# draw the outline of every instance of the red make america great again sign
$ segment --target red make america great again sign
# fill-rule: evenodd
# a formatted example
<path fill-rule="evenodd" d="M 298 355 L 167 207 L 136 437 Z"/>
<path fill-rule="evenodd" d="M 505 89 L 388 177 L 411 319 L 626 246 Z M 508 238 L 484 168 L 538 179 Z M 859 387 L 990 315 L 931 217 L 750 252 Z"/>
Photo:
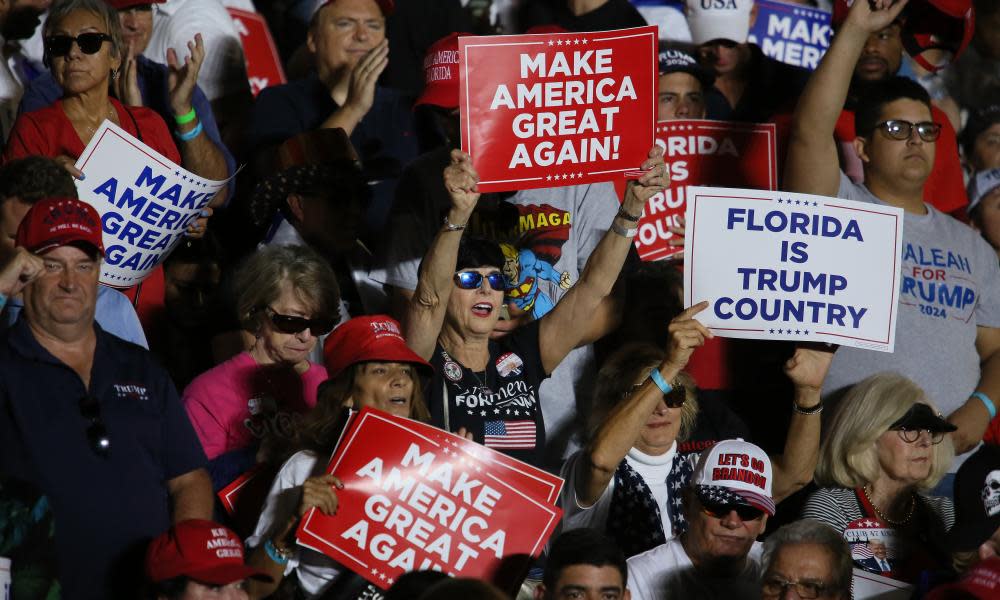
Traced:
<path fill-rule="evenodd" d="M 458 436 L 422 423 L 365 408 L 350 422 L 326 471 L 339 477 L 345 488 L 337 491 L 340 506 L 335 516 L 326 516 L 314 509 L 305 516 L 297 532 L 298 543 L 327 555 L 381 588 L 389 588 L 402 573 L 415 570 L 435 569 L 457 576 L 494 579 L 503 564 L 505 573 L 519 560 L 527 570 L 529 557 L 537 557 L 562 514 L 554 505 L 563 484 L 561 479 Z"/>
<path fill-rule="evenodd" d="M 460 100 L 462 149 L 471 155 L 480 177 L 479 190 L 484 192 L 537 188 L 623 179 L 625 172 L 638 169 L 654 141 L 657 27 L 648 27 L 593 33 L 572 33 L 471 37 L 459 38 L 460 66 Z"/>

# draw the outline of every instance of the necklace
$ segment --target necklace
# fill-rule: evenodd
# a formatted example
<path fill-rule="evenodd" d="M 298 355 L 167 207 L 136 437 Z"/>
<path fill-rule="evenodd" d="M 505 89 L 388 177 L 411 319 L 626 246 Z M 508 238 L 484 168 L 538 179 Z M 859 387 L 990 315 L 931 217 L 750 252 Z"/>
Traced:
<path fill-rule="evenodd" d="M 876 513 L 877 516 L 883 521 L 894 526 L 899 526 L 907 524 L 911 519 L 913 515 L 915 507 L 915 500 L 913 494 L 910 495 L 910 504 L 906 516 L 900 520 L 894 520 L 887 517 L 874 502 L 868 492 L 868 485 L 866 484 L 862 489 L 865 497 Z"/>

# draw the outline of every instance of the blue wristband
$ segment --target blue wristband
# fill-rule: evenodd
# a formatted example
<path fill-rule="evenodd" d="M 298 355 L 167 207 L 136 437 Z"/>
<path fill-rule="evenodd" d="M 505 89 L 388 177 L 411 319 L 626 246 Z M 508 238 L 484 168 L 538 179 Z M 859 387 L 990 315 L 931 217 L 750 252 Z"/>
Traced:
<path fill-rule="evenodd" d="M 976 391 L 970 394 L 970 398 L 978 398 L 983 404 L 987 410 L 989 414 L 991 419 L 996 417 L 997 411 L 996 407 L 992 400 L 984 393 L 979 391 Z"/>
<path fill-rule="evenodd" d="M 284 565 L 288 563 L 289 559 L 288 557 L 281 554 L 270 539 L 267 539 L 264 543 L 264 549 L 270 559 L 277 564 Z"/>
<path fill-rule="evenodd" d="M 5 294 L 1 293 L 0 294 L 0 312 L 4 308 L 8 300 L 8 298 Z"/>
<path fill-rule="evenodd" d="M 202 133 L 203 129 L 203 125 L 200 120 L 197 125 L 191 130 L 185 133 L 176 132 L 176 134 L 181 141 L 187 142 L 195 138 Z"/>
<path fill-rule="evenodd" d="M 673 388 L 669 383 L 665 381 L 661 374 L 659 373 L 658 369 L 654 368 L 650 373 L 650 378 L 660 389 L 663 394 L 666 395 L 670 394 Z"/>

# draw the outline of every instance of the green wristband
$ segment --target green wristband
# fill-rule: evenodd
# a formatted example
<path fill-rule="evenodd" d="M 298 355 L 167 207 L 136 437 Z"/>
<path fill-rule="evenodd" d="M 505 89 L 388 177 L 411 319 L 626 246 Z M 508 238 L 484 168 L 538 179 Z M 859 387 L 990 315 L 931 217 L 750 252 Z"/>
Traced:
<path fill-rule="evenodd" d="M 192 107 L 190 111 L 183 115 L 174 115 L 175 122 L 179 125 L 183 125 L 189 123 L 194 120 L 197 116 L 195 109 Z"/>

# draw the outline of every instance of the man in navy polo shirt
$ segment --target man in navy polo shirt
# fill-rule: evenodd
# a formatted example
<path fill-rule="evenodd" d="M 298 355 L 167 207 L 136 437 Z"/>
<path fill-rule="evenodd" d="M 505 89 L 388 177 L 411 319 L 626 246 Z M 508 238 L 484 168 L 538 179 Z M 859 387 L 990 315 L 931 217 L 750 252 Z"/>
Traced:
<path fill-rule="evenodd" d="M 147 351 L 104 332 L 93 320 L 103 247 L 100 219 L 93 207 L 73 198 L 46 198 L 33 205 L 18 228 L 16 253 L 0 271 L 0 302 L 20 292 L 25 303 L 20 320 L 0 337 L 0 476 L 30 481 L 47 496 L 55 518 L 56 559 L 63 598 L 75 599 L 137 597 L 133 583 L 139 580 L 145 544 L 175 521 L 211 517 L 212 496 L 203 453 L 167 375 Z"/>

